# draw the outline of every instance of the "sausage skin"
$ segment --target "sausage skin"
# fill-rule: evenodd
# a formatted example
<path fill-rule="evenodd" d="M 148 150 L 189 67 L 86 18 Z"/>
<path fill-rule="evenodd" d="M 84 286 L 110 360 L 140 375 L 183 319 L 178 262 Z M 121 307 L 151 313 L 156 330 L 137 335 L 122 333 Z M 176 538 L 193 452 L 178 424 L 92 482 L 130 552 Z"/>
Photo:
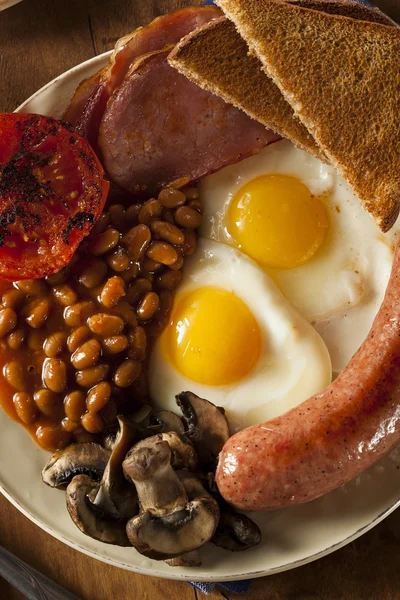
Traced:
<path fill-rule="evenodd" d="M 276 509 L 311 501 L 343 485 L 376 462 L 400 441 L 400 242 L 396 248 L 391 275 L 383 302 L 365 341 L 338 378 L 324 390 L 283 415 L 240 431 L 226 442 L 220 454 L 216 475 L 216 481 L 220 492 L 227 501 L 238 509 L 256 511 Z"/>

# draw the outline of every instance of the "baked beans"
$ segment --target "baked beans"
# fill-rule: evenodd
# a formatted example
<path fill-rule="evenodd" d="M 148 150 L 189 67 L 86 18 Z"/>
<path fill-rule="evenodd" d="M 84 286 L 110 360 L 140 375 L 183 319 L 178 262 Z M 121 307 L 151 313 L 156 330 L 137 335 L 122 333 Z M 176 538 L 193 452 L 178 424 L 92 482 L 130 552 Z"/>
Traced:
<path fill-rule="evenodd" d="M 61 354 L 64 350 L 66 346 L 67 342 L 67 332 L 63 331 L 59 331 L 52 334 L 48 337 L 44 343 L 43 348 L 44 352 L 48 358 L 54 358 Z"/>
<path fill-rule="evenodd" d="M 95 288 L 100 285 L 103 281 L 106 275 L 107 271 L 107 266 L 103 260 L 95 258 L 91 258 L 81 272 L 79 276 L 79 282 L 84 286 L 89 289 Z"/>
<path fill-rule="evenodd" d="M 126 294 L 125 289 L 125 282 L 121 277 L 117 276 L 113 276 L 107 280 L 101 292 L 101 301 L 103 305 L 107 308 L 111 308 L 117 305 L 120 299 Z"/>
<path fill-rule="evenodd" d="M 189 206 L 183 206 L 178 208 L 175 214 L 175 219 L 178 224 L 182 227 L 190 229 L 195 229 L 199 227 L 202 223 L 202 214 L 195 210 Z"/>
<path fill-rule="evenodd" d="M 25 424 L 30 424 L 34 422 L 37 416 L 38 412 L 32 397 L 29 393 L 23 392 L 18 392 L 14 394 L 13 399 L 15 410 L 20 420 Z"/>
<path fill-rule="evenodd" d="M 194 253 L 196 246 L 196 229 L 201 222 L 202 210 L 196 187 L 188 187 L 186 179 L 181 179 L 159 193 L 158 197 L 126 206 L 116 203 L 106 209 L 69 264 L 58 273 L 44 279 L 2 284 L 0 300 L 0 363 L 3 380 L 0 389 L 0 401 L 35 437 L 40 446 L 48 450 L 62 448 L 72 441 L 93 441 L 122 412 L 130 412 L 134 401 L 149 401 L 146 369 L 144 369 L 152 339 L 159 334 L 167 321 L 172 307 L 173 293 L 181 281 L 184 257 Z"/>
<path fill-rule="evenodd" d="M 183 232 L 176 226 L 170 223 L 165 222 L 156 220 L 151 223 L 151 230 L 159 239 L 164 240 L 172 244 L 178 245 L 183 243 L 185 239 Z"/>
<path fill-rule="evenodd" d="M 166 208 L 171 209 L 177 208 L 185 204 L 187 199 L 185 194 L 181 191 L 176 189 L 170 188 L 166 188 L 161 190 L 158 196 L 158 199 L 161 205 Z"/>
<path fill-rule="evenodd" d="M 15 311 L 11 308 L 4 308 L 0 310 L 0 338 L 4 337 L 14 329 L 17 323 L 17 315 Z"/>
<path fill-rule="evenodd" d="M 122 362 L 117 369 L 114 375 L 114 382 L 118 387 L 125 388 L 131 385 L 137 378 L 140 374 L 141 370 L 141 362 L 137 360 L 129 359 Z"/>
<path fill-rule="evenodd" d="M 118 244 L 120 239 L 120 235 L 117 229 L 109 227 L 102 233 L 95 237 L 89 246 L 89 251 L 95 256 L 103 255 L 112 249 Z"/>
<path fill-rule="evenodd" d="M 161 217 L 162 211 L 162 206 L 158 199 L 151 199 L 144 203 L 139 212 L 138 219 L 140 224 L 150 225 L 151 222 Z"/>
<path fill-rule="evenodd" d="M 122 239 L 122 244 L 126 249 L 131 260 L 138 261 L 143 257 L 147 247 L 149 246 L 151 239 L 151 233 L 149 227 L 144 224 L 138 224 L 130 229 L 130 230 Z"/>
<path fill-rule="evenodd" d="M 147 321 L 151 319 L 154 315 L 158 308 L 159 304 L 159 299 L 158 295 L 154 292 L 148 292 L 144 297 L 140 303 L 137 309 L 137 314 L 141 321 Z"/>
<path fill-rule="evenodd" d="M 88 325 L 90 330 L 94 333 L 103 336 L 112 336 L 121 333 L 125 326 L 124 322 L 122 318 L 118 316 L 105 313 L 98 313 L 88 319 Z"/>
<path fill-rule="evenodd" d="M 90 329 L 87 325 L 83 325 L 72 330 L 67 340 L 67 346 L 70 353 L 74 353 L 80 345 L 84 343 L 88 339 L 90 335 Z M 91 320 L 89 318 L 89 323 Z"/>
<path fill-rule="evenodd" d="M 82 416 L 81 422 L 86 431 L 92 434 L 96 434 L 102 432 L 104 428 L 104 422 L 100 415 L 96 413 L 87 412 Z"/>
<path fill-rule="evenodd" d="M 147 252 L 147 256 L 153 260 L 162 264 L 167 265 L 171 265 L 175 263 L 178 258 L 178 254 L 174 247 L 170 244 L 166 242 L 156 240 L 151 243 Z"/>
<path fill-rule="evenodd" d="M 55 393 L 48 389 L 43 388 L 36 391 L 34 395 L 34 399 L 36 406 L 42 414 L 50 418 L 62 416 L 63 411 L 62 405 L 60 405 L 58 397 Z"/>
<path fill-rule="evenodd" d="M 84 388 L 90 388 L 106 378 L 108 374 L 109 368 L 108 364 L 99 364 L 99 365 L 81 370 L 76 371 L 76 383 Z"/>
<path fill-rule="evenodd" d="M 94 366 L 98 361 L 100 357 L 101 353 L 101 345 L 97 339 L 90 339 L 80 346 L 74 352 L 71 357 L 71 362 L 74 367 L 78 370 L 83 369 Z"/>
<path fill-rule="evenodd" d="M 128 340 L 127 336 L 123 335 L 115 335 L 117 336 L 105 337 L 102 342 L 102 343 L 105 354 L 110 354 L 112 355 L 120 353 L 127 349 L 128 345 Z"/>
<path fill-rule="evenodd" d="M 83 391 L 79 390 L 75 390 L 66 395 L 64 401 L 64 410 L 67 417 L 72 421 L 78 423 L 86 410 L 86 395 Z"/>
<path fill-rule="evenodd" d="M 107 381 L 103 381 L 92 388 L 88 394 L 86 403 L 88 411 L 93 413 L 97 413 L 104 409 L 110 399 L 112 390 L 110 385 Z"/>

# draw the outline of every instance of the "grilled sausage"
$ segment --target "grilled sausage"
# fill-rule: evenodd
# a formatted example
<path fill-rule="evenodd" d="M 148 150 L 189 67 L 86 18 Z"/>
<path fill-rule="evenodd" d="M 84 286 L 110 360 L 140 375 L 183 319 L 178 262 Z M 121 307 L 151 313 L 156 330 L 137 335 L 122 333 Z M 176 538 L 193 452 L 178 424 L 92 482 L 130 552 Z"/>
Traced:
<path fill-rule="evenodd" d="M 266 422 L 242 430 L 227 441 L 220 455 L 216 476 L 216 481 L 223 497 L 237 508 L 245 510 L 272 510 L 311 501 L 343 485 L 376 462 L 400 441 L 400 243 L 396 249 L 391 276 L 384 300 L 365 341 L 340 376 L 324 390 L 283 415 Z"/>

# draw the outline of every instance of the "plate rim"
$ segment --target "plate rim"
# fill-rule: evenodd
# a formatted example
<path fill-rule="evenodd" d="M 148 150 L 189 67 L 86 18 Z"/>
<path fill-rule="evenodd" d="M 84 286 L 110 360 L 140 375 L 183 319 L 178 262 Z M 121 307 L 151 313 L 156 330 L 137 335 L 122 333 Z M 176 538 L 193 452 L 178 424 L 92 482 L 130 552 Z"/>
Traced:
<path fill-rule="evenodd" d="M 41 519 L 32 514 L 29 509 L 18 501 L 0 480 L 0 493 L 20 512 L 32 522 L 54 538 L 75 550 L 106 564 L 132 572 L 155 577 L 190 582 L 224 582 L 259 578 L 291 570 L 308 564 L 326 556 L 342 548 L 369 531 L 400 507 L 400 493 L 397 501 L 386 508 L 371 521 L 339 542 L 334 543 L 330 546 L 307 557 L 267 569 L 260 569 L 233 575 L 217 575 L 212 573 L 208 575 L 196 576 L 195 570 L 191 573 L 180 573 L 174 569 L 167 573 L 150 567 L 143 567 L 131 564 L 99 554 L 97 551 L 88 549 L 55 530 Z M 23 112 L 26 105 L 35 99 L 49 88 L 57 84 L 60 79 L 67 79 L 78 71 L 102 62 L 114 52 L 110 50 L 80 63 L 57 76 L 35 92 L 16 108 L 14 112 Z"/>

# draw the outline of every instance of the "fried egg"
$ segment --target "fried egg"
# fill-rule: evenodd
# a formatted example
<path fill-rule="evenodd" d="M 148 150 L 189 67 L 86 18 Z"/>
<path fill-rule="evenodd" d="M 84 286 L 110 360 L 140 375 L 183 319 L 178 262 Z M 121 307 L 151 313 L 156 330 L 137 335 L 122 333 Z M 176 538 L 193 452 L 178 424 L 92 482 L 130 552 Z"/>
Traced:
<path fill-rule="evenodd" d="M 334 372 L 340 372 L 364 340 L 381 303 L 390 273 L 399 224 L 388 234 L 382 234 L 372 219 L 363 209 L 359 200 L 334 169 L 294 146 L 285 139 L 268 147 L 258 155 L 226 168 L 201 180 L 200 194 L 205 210 L 200 236 L 234 246 L 254 260 L 274 281 L 294 308 L 322 335 L 330 353 Z"/>
<path fill-rule="evenodd" d="M 289 303 L 268 275 L 252 260 L 236 249 L 212 240 L 199 239 L 197 252 L 185 262 L 183 280 L 176 294 L 170 322 L 156 342 L 151 357 L 149 369 L 150 392 L 155 404 L 164 409 L 176 410 L 175 395 L 184 390 L 189 390 L 226 409 L 230 424 L 233 430 L 271 418 L 292 408 L 330 383 L 332 373 L 329 353 L 319 334 Z"/>

